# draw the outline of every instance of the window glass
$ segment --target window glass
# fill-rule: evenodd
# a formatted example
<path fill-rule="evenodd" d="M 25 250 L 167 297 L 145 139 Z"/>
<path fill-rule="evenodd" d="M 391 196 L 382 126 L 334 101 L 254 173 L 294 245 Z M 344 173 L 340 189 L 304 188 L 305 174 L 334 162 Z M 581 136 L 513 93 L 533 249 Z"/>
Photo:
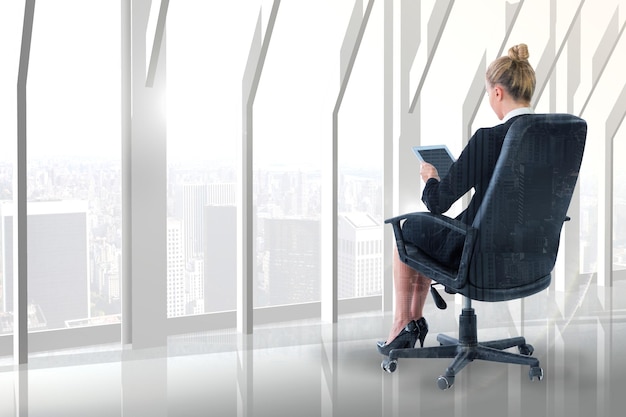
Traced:
<path fill-rule="evenodd" d="M 256 234 L 255 249 L 255 307 L 262 307 L 320 301 L 321 275 L 321 220 L 321 191 L 322 171 L 332 138 L 332 114 L 339 90 L 340 59 L 339 53 L 353 4 L 346 2 L 323 1 L 307 3 L 288 1 L 281 3 L 254 105 L 254 210 Z"/>
<path fill-rule="evenodd" d="M 121 244 L 121 179 L 120 32 L 120 3 L 107 1 L 58 0 L 36 3 L 28 79 L 27 131 L 28 269 L 29 329 L 46 330 L 105 323 L 120 322 Z M 14 278 L 9 256 L 13 238 L 12 221 L 14 207 L 11 202 L 4 202 L 1 210 L 5 249 L 3 253 L 5 281 L 10 290 Z"/>
<path fill-rule="evenodd" d="M 383 266 L 383 256 L 382 245 L 384 221 L 383 214 L 383 192 L 384 92 L 383 3 L 374 5 L 362 39 L 338 117 L 339 135 L 339 185 L 338 231 L 339 239 L 349 241 L 349 250 L 345 251 L 340 247 L 338 255 L 338 295 L 341 299 L 380 295 L 382 290 Z"/>
<path fill-rule="evenodd" d="M 242 79 L 259 5 L 258 1 L 210 2 L 195 0 L 181 0 L 169 4 L 167 26 L 167 142 L 168 244 L 167 277 L 168 282 L 167 309 L 168 318 L 236 309 L 236 248 L 237 241 L 236 218 L 236 194 L 242 134 L 242 107 L 241 101 Z"/>

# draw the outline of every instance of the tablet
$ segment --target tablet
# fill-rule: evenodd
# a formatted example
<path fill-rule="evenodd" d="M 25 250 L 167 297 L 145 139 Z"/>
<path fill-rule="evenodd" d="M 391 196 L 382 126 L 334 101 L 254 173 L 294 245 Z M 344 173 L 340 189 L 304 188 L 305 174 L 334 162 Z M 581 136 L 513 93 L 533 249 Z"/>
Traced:
<path fill-rule="evenodd" d="M 433 145 L 429 146 L 413 146 L 413 151 L 420 161 L 432 164 L 437 170 L 440 178 L 444 178 L 447 174 L 450 167 L 455 160 L 446 145 Z"/>

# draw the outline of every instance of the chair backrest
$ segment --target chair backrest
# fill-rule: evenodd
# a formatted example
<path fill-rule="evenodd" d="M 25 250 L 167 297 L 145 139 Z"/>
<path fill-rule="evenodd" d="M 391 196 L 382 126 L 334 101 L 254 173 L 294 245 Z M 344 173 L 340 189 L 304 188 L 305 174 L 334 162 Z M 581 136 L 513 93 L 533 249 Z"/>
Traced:
<path fill-rule="evenodd" d="M 521 117 L 514 122 L 507 133 L 500 156 L 486 194 L 472 226 L 478 231 L 469 267 L 467 285 L 471 288 L 462 292 L 473 299 L 488 301 L 499 301 L 523 297 L 537 292 L 549 286 L 551 272 L 554 267 L 558 250 L 561 231 L 578 177 L 586 139 L 587 126 L 585 121 L 575 116 L 564 114 L 538 114 Z"/>

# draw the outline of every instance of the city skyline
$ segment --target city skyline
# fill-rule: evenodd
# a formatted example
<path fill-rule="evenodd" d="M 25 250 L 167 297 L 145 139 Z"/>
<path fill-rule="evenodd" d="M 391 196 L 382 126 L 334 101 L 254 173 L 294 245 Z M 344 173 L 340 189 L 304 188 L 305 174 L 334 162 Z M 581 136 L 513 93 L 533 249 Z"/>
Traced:
<path fill-rule="evenodd" d="M 168 194 L 168 229 L 164 237 L 168 242 L 168 317 L 234 309 L 235 279 L 235 182 L 219 181 L 219 177 L 232 181 L 234 174 L 225 169 L 199 170 L 185 166 L 170 167 Z M 60 327 L 96 324 L 103 321 L 119 321 L 122 276 L 121 235 L 121 167 L 116 161 L 98 162 L 68 158 L 51 158 L 44 160 L 32 160 L 29 165 L 29 214 L 34 203 L 42 206 L 67 205 L 70 200 L 84 206 L 88 272 L 84 272 L 83 284 L 90 289 L 85 301 L 90 307 L 84 314 L 68 317 Z M 297 276 L 297 270 L 285 270 L 288 259 L 298 255 L 298 250 L 282 250 L 289 246 L 267 230 L 280 230 L 265 224 L 291 224 L 292 228 L 301 222 L 308 222 L 307 230 L 320 230 L 320 175 L 319 171 L 293 170 L 278 167 L 272 170 L 257 172 L 257 218 L 259 242 L 272 242 L 270 250 L 261 243 L 257 243 L 258 270 L 257 307 L 271 305 L 271 299 L 278 304 L 319 300 L 320 273 L 319 268 L 319 238 L 311 240 L 308 232 L 294 235 L 287 240 L 300 239 L 314 249 L 312 261 L 294 263 L 294 268 L 306 268 L 312 271 L 307 288 L 294 298 L 291 294 L 300 283 L 289 276 Z M 371 203 L 382 198 L 380 185 L 375 185 L 377 173 L 353 170 L 346 175 L 344 208 L 352 210 L 376 207 L 379 212 L 370 215 L 381 217 L 382 203 Z M 207 252 L 201 239 L 193 251 L 183 248 L 194 243 L 184 243 L 184 223 L 221 250 L 221 255 L 212 261 L 222 263 L 221 267 L 204 263 Z M 0 164 L 0 184 L 6 204 L 11 205 L 12 171 L 9 166 Z M 204 223 L 211 210 L 221 209 L 225 218 L 215 217 L 211 226 L 227 226 L 226 230 L 210 230 Z M 346 284 L 342 273 L 342 297 L 362 296 L 363 292 L 347 291 L 344 288 L 362 288 L 364 284 Z M 197 197 L 181 198 L 183 189 L 196 190 Z M 222 245 L 225 233 L 232 236 L 228 245 Z M 381 270 L 373 287 L 380 288 Z M 3 275 L 0 284 L 7 291 L 6 279 Z M 285 253 L 283 262 L 277 254 L 280 250 Z M 272 259 L 265 265 L 262 259 Z"/>
<path fill-rule="evenodd" d="M 236 216 L 234 171 L 230 170 L 180 166 L 170 167 L 169 200 L 176 199 L 176 189 L 201 189 L 202 201 L 195 201 L 195 208 L 188 217 L 187 223 L 198 229 L 196 234 L 212 244 L 202 249 L 202 241 L 191 257 L 184 258 L 184 199 L 168 202 L 170 222 L 178 222 L 180 247 L 167 262 L 178 262 L 179 273 L 173 275 L 168 263 L 168 305 L 176 306 L 167 309 L 170 317 L 234 309 L 235 283 Z M 90 288 L 89 301 L 91 310 L 82 317 L 71 317 L 72 325 L 93 323 L 99 318 L 119 315 L 121 289 L 121 167 L 116 162 L 91 164 L 83 160 L 59 159 L 55 161 L 32 161 L 30 168 L 29 201 L 44 206 L 46 201 L 54 201 L 60 205 L 67 205 L 69 200 L 79 200 L 85 211 L 89 269 L 84 284 Z M 293 228 L 299 219 L 310 222 L 309 230 L 319 229 L 320 172 L 276 167 L 269 171 L 258 170 L 255 179 L 257 239 L 257 270 L 256 307 L 270 305 L 272 298 L 280 303 L 299 302 L 287 294 L 298 280 L 289 282 L 289 272 L 276 272 L 287 267 L 290 257 L 297 256 L 298 249 L 276 239 L 269 231 L 278 229 L 267 224 L 291 223 Z M 380 292 L 380 277 L 357 277 L 358 263 L 363 261 L 352 247 L 348 250 L 341 249 L 347 238 L 357 242 L 356 234 L 370 234 L 365 240 L 371 240 L 371 233 L 382 233 L 382 183 L 375 169 L 370 171 L 354 170 L 341 176 L 340 227 L 340 297 L 357 297 Z M 623 210 L 616 210 L 615 251 L 615 266 L 626 266 L 626 234 Z M 593 195 L 582 194 L 581 199 L 581 233 L 593 237 L 595 201 Z M 596 249 L 592 238 L 581 244 L 581 271 L 593 271 Z M 0 165 L 0 189 L 5 202 L 10 196 L 12 172 L 7 165 Z M 301 293 L 301 302 L 319 297 L 316 290 Z M 378 248 L 370 262 L 378 271 L 381 267 Z M 302 239 L 313 239 L 313 247 L 321 243 L 309 233 L 301 232 Z M 209 257 L 209 248 L 218 249 L 219 256 Z M 319 282 L 319 272 L 313 262 L 310 267 Z M 369 219 L 360 232 L 357 224 L 364 219 Z M 594 184 L 586 184 L 583 176 L 582 189 L 591 189 Z M 4 276 L 1 281 L 4 293 L 8 290 Z M 284 261 L 277 254 L 278 248 L 283 248 Z M 318 259 L 319 254 L 310 253 L 311 259 Z M 268 239 L 274 252 L 264 244 Z M 285 285 L 277 283 L 282 279 L 287 280 Z M 272 273 L 277 274 L 272 285 Z M 270 297 L 272 287 L 277 292 Z M 6 305 L 6 296 L 0 305 Z"/>

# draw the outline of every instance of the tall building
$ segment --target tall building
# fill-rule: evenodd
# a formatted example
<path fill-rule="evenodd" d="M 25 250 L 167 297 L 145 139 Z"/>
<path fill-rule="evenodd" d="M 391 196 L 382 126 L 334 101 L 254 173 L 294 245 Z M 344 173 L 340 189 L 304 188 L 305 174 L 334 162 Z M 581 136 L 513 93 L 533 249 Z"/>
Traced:
<path fill-rule="evenodd" d="M 44 201 L 40 202 L 29 202 L 27 206 L 28 218 L 27 244 L 28 248 L 27 270 L 29 283 L 28 288 L 29 308 L 39 309 L 45 321 L 45 328 L 54 329 L 66 327 L 66 322 L 90 317 L 89 302 L 90 281 L 88 263 L 87 210 L 87 201 Z M 13 299 L 12 295 L 14 278 L 13 263 L 13 223 L 14 203 L 3 201 L 0 205 L 0 240 L 2 264 L 4 312 L 10 312 L 13 308 Z"/>
<path fill-rule="evenodd" d="M 204 313 L 205 302 L 204 291 L 204 260 L 201 258 L 196 258 L 186 262 L 185 281 L 186 314 L 200 314 Z"/>
<path fill-rule="evenodd" d="M 121 261 L 122 257 L 119 248 L 114 245 L 107 242 L 106 239 L 94 237 L 92 242 L 90 266 L 91 274 L 91 291 L 100 295 L 106 302 L 109 306 L 113 304 L 119 304 L 121 296 L 121 274 L 122 268 Z M 113 313 L 113 311 L 106 311 L 107 315 Z M 93 315 L 97 313 L 92 311 Z"/>
<path fill-rule="evenodd" d="M 203 208 L 206 204 L 207 200 L 207 186 L 204 184 L 180 184 L 175 187 L 177 191 L 175 217 L 182 220 L 182 228 L 183 252 L 185 260 L 193 258 L 203 253 L 203 238 L 202 234 L 203 226 Z"/>
<path fill-rule="evenodd" d="M 345 298 L 360 297 L 380 294 L 383 274 L 382 227 L 373 217 L 366 213 L 347 213 L 339 216 L 338 227 L 338 298 Z"/>
<path fill-rule="evenodd" d="M 266 298 L 269 305 L 280 305 L 315 301 L 319 301 L 321 296 L 320 283 L 321 270 L 320 265 L 320 220 L 302 219 L 271 219 L 263 219 L 264 235 L 264 280 L 267 291 Z"/>
<path fill-rule="evenodd" d="M 197 183 L 183 183 L 175 186 L 176 192 L 176 208 L 174 217 L 182 219 L 184 250 L 185 259 L 188 260 L 203 255 L 204 236 L 203 235 L 204 225 L 203 210 L 206 205 L 235 205 L 235 184 L 229 183 L 215 183 L 211 184 Z"/>
<path fill-rule="evenodd" d="M 167 317 L 175 317 L 185 315 L 185 303 L 186 299 L 185 292 L 185 263 L 183 253 L 183 241 L 182 236 L 183 234 L 182 221 L 178 219 L 168 218 L 167 221 Z"/>
<path fill-rule="evenodd" d="M 227 311 L 236 309 L 236 282 L 237 266 L 236 262 L 237 252 L 237 222 L 236 218 L 237 212 L 236 205 L 209 205 L 204 208 L 205 227 L 204 282 L 205 312 Z"/>
<path fill-rule="evenodd" d="M 236 254 L 235 239 L 231 245 L 230 240 L 236 236 L 235 212 L 229 213 L 235 209 L 235 183 L 214 183 L 208 184 L 197 182 L 195 183 L 182 183 L 175 185 L 175 206 L 174 217 L 180 220 L 180 237 L 182 244 L 181 255 L 184 263 L 185 307 L 186 315 L 235 308 L 228 300 L 235 301 L 234 290 L 235 280 L 229 279 L 228 283 L 223 282 L 223 274 L 226 270 L 230 277 L 234 277 L 237 270 L 233 270 Z M 172 293 L 168 298 L 177 296 Z M 171 301 L 177 305 L 179 301 Z"/>
<path fill-rule="evenodd" d="M 212 183 L 207 185 L 207 204 L 214 206 L 234 206 L 236 203 L 235 189 L 236 185 L 235 183 Z"/>

